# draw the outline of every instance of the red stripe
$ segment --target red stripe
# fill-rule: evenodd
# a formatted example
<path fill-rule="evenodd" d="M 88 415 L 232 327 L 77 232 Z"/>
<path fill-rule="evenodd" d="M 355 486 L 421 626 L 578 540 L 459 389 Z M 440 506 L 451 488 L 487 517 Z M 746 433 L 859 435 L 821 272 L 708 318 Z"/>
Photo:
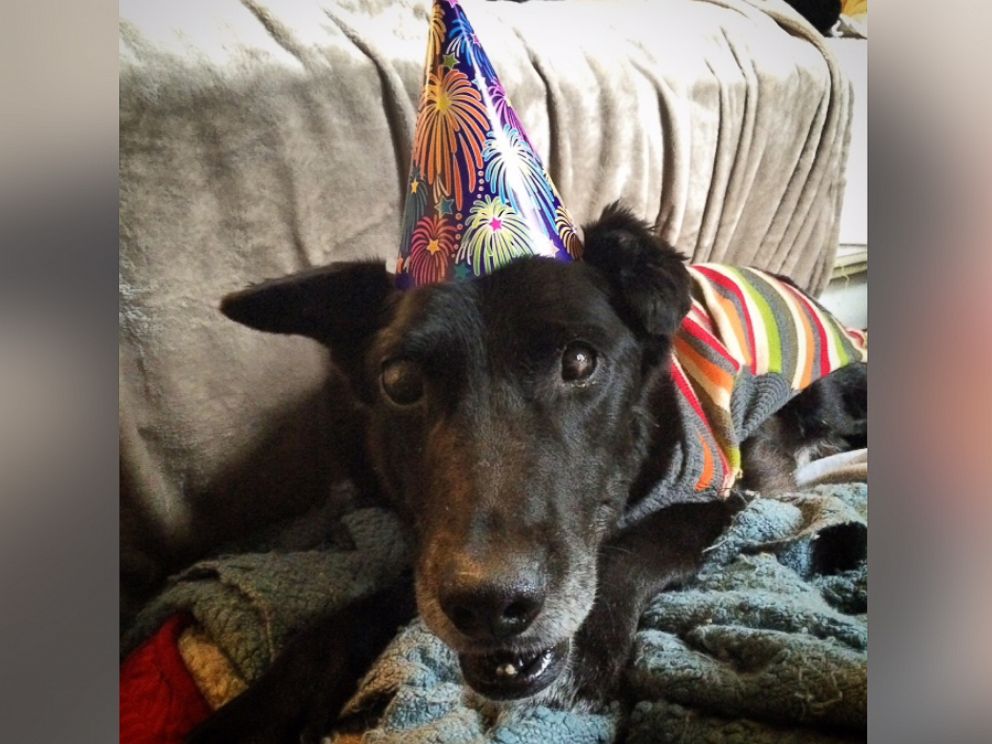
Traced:
<path fill-rule="evenodd" d="M 828 346 L 829 342 L 829 338 L 825 328 L 820 321 L 819 316 L 815 309 L 810 303 L 804 295 L 786 282 L 781 283 L 805 305 L 808 310 L 807 315 L 811 316 L 818 330 L 820 338 L 820 352 L 821 362 L 820 377 L 826 377 L 830 372 L 830 364 Z"/>
<path fill-rule="evenodd" d="M 677 386 L 689 402 L 692 408 L 708 427 L 708 423 L 697 398 L 686 378 L 684 373 L 679 366 L 673 363 L 671 366 L 671 372 Z"/>
<path fill-rule="evenodd" d="M 749 354 L 751 361 L 750 365 L 752 373 L 756 373 L 755 360 L 755 351 L 756 347 L 754 331 L 751 321 L 747 303 L 743 294 L 738 285 L 717 272 L 700 265 L 694 265 L 693 268 L 700 272 L 711 281 L 725 288 L 738 298 L 745 327 L 750 345 Z"/>
<path fill-rule="evenodd" d="M 696 395 L 688 382 L 684 373 L 678 365 L 673 362 L 670 367 L 671 374 L 678 388 L 701 421 L 705 430 L 710 436 L 701 439 L 709 449 L 709 440 L 713 443 L 712 451 L 716 453 L 722 468 L 722 478 L 726 479 L 731 471 L 728 460 L 716 440 L 711 427 L 703 411 Z M 695 488 L 699 489 L 707 487 L 709 483 L 703 484 L 701 480 Z"/>
<path fill-rule="evenodd" d="M 689 384 L 685 375 L 679 366 L 673 363 L 671 369 L 672 375 L 679 390 L 700 419 L 702 425 L 701 430 L 696 431 L 698 444 L 703 448 L 704 460 L 703 471 L 693 489 L 699 491 L 704 489 L 713 481 L 713 472 L 709 473 L 709 480 L 706 479 L 705 455 L 712 450 L 707 440 L 702 431 L 710 431 L 710 426 L 702 410 L 697 397 Z"/>
<path fill-rule="evenodd" d="M 697 300 L 693 300 L 689 315 L 695 319 L 701 326 L 712 333 L 714 329 L 713 330 L 712 320 L 707 312 L 702 305 Z"/>
<path fill-rule="evenodd" d="M 694 298 L 692 298 L 689 312 L 690 314 L 694 313 L 701 318 L 706 315 L 705 309 L 700 301 Z"/>
<path fill-rule="evenodd" d="M 684 318 L 682 331 L 686 331 L 688 326 L 688 331 L 687 335 L 700 340 L 715 351 L 732 365 L 735 374 L 740 368 L 740 362 L 732 357 L 721 342 L 712 334 L 696 322 L 688 317 Z"/>

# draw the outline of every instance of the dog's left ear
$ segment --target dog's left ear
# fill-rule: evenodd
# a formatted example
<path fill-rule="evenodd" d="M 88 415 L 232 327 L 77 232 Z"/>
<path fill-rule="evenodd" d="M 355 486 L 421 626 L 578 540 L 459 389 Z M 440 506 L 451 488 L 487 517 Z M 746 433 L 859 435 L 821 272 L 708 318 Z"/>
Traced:
<path fill-rule="evenodd" d="M 254 329 L 272 333 L 302 335 L 319 341 L 330 349 L 333 360 L 349 379 L 360 398 L 366 395 L 363 362 L 365 352 L 374 335 L 385 323 L 396 292 L 392 278 L 381 261 L 355 261 L 335 263 L 282 278 L 268 281 L 228 295 L 221 300 L 220 311 L 229 318 Z"/>
<path fill-rule="evenodd" d="M 599 220 L 584 227 L 584 261 L 604 273 L 620 300 L 620 310 L 626 321 L 650 336 L 672 337 L 691 307 L 690 291 L 691 279 L 682 256 L 653 233 L 647 224 L 637 218 L 619 203 L 615 202 L 605 208 Z"/>

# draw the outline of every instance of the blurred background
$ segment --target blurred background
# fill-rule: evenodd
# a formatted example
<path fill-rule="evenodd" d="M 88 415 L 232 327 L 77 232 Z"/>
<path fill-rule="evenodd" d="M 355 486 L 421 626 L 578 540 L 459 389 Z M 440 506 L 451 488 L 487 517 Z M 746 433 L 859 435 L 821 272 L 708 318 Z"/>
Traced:
<path fill-rule="evenodd" d="M 870 701 L 869 734 L 872 741 L 928 742 L 987 741 L 992 727 L 992 637 L 989 633 L 992 504 L 986 467 L 992 458 L 992 250 L 992 111 L 986 75 L 992 64 L 986 38 L 992 11 L 982 3 L 873 0 L 869 64 L 869 300 L 873 353 L 871 382 L 872 460 Z M 118 9 L 115 3 L 66 4 L 43 1 L 6 9 L 0 32 L 0 83 L 4 100 L 0 122 L 0 471 L 0 632 L 5 640 L 0 656 L 0 723 L 8 740 L 112 740 L 116 727 L 118 537 L 117 286 Z"/>

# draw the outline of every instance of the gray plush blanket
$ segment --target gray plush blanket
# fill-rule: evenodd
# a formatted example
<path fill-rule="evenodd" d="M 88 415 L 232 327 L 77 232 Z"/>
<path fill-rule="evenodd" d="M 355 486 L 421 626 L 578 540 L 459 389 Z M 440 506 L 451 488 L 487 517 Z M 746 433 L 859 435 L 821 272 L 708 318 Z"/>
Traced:
<path fill-rule="evenodd" d="M 643 615 L 626 677 L 633 710 L 553 710 L 538 706 L 513 706 L 497 714 L 476 707 L 461 685 L 455 656 L 417 620 L 399 633 L 363 681 L 348 710 L 378 713 L 376 726 L 364 734 L 366 742 L 496 742 L 518 744 L 557 742 L 694 742 L 747 744 L 851 741 L 864 739 L 867 689 L 867 487 L 863 484 L 825 485 L 779 499 L 753 497 L 726 532 L 707 552 L 704 568 L 693 585 L 657 596 Z M 176 577 L 166 591 L 142 612 L 122 644 L 126 652 L 176 609 L 189 610 L 246 679 L 254 679 L 265 669 L 288 632 L 315 613 L 342 605 L 374 589 L 402 569 L 407 554 L 396 519 L 384 509 L 358 509 L 342 517 L 326 543 L 300 551 L 301 539 L 283 540 L 282 549 L 233 555 L 201 563 Z"/>

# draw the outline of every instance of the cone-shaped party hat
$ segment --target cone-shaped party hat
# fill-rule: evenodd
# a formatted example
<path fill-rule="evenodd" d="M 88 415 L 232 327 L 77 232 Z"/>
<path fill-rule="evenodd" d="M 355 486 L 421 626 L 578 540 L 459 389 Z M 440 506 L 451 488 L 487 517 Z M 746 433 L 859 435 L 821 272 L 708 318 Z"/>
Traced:
<path fill-rule="evenodd" d="M 575 226 L 465 14 L 457 0 L 433 0 L 424 81 L 417 118 L 403 220 L 400 254 L 396 267 L 396 285 L 401 288 L 484 275 L 521 256 L 542 255 L 569 262 L 580 257 L 582 248 Z"/>

